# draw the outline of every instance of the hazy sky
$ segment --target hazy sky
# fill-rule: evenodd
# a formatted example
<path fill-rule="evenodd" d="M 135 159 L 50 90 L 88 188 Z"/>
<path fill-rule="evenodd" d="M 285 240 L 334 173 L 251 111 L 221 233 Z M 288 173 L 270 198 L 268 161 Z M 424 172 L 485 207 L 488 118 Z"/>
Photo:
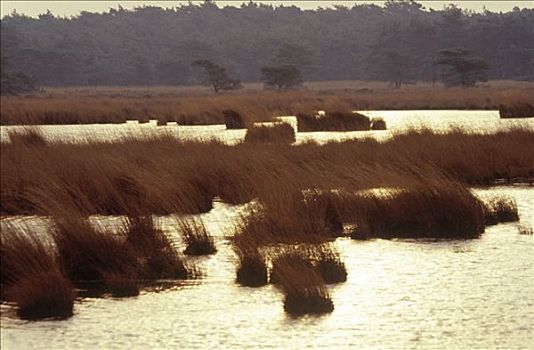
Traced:
<path fill-rule="evenodd" d="M 89 1 L 7 1 L 1 0 L 1 13 L 2 17 L 10 13 L 14 10 L 21 14 L 25 14 L 31 16 L 36 16 L 41 13 L 45 13 L 49 9 L 53 14 L 63 16 L 70 16 L 78 14 L 80 11 L 101 12 L 106 11 L 111 7 L 116 8 L 119 4 L 125 8 L 132 8 L 138 6 L 148 5 L 164 7 L 171 7 L 178 6 L 182 3 L 187 3 L 187 1 L 129 1 L 111 0 Z M 491 11 L 497 12 L 501 11 L 506 12 L 517 6 L 521 8 L 534 8 L 534 0 L 528 1 L 515 1 L 511 0 L 499 1 L 460 1 L 450 0 L 448 1 L 418 1 L 428 8 L 441 9 L 445 5 L 452 3 L 456 4 L 462 8 L 480 11 L 485 7 Z M 321 1 L 254 1 L 256 2 L 269 3 L 275 5 L 283 4 L 290 5 L 295 5 L 303 8 L 310 9 L 320 7 L 328 7 L 334 4 L 338 4 L 349 6 L 355 3 L 371 3 L 382 5 L 385 1 L 340 1 L 325 0 Z M 234 1 L 222 1 L 215 1 L 221 7 L 229 5 L 238 6 L 243 2 L 242 0 Z"/>

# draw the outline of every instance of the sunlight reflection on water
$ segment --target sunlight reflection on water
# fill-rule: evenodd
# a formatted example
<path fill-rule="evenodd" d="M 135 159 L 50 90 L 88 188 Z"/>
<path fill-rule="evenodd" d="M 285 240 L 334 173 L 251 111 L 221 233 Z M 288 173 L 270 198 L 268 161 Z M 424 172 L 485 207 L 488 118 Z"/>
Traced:
<path fill-rule="evenodd" d="M 498 130 L 518 126 L 534 127 L 534 118 L 522 119 L 500 119 L 498 111 L 467 111 L 445 110 L 431 110 L 425 111 L 418 110 L 414 111 L 364 111 L 360 112 L 371 117 L 381 116 L 387 123 L 387 130 L 344 132 L 298 132 L 296 136 L 297 144 L 309 141 L 315 141 L 319 143 L 369 137 L 379 140 L 385 140 L 391 137 L 394 133 L 411 128 L 417 128 L 423 125 L 437 131 L 444 131 L 454 127 L 459 127 L 468 131 L 487 132 L 494 132 Z M 43 125 L 39 127 L 50 140 L 59 140 L 71 142 L 82 142 L 104 140 L 114 140 L 126 137 L 147 136 L 164 134 L 186 140 L 219 140 L 229 144 L 234 144 L 243 140 L 247 130 L 227 130 L 225 125 L 208 125 L 186 126 L 175 125 L 159 126 L 153 121 L 149 123 L 139 124 L 135 122 L 129 122 L 122 124 L 65 125 Z M 9 139 L 8 131 L 22 130 L 25 126 L 0 126 L 1 137 L 3 141 Z M 296 128 L 296 117 L 285 116 L 279 118 Z"/>
<path fill-rule="evenodd" d="M 348 282 L 329 287 L 336 307 L 333 313 L 322 317 L 288 318 L 283 311 L 281 293 L 271 286 L 253 289 L 235 285 L 235 257 L 226 237 L 243 206 L 236 207 L 216 202 L 213 211 L 202 215 L 210 232 L 215 238 L 218 250 L 216 255 L 196 259 L 207 275 L 197 283 L 188 283 L 157 293 L 143 291 L 140 296 L 126 299 L 107 298 L 103 299 L 86 298 L 75 303 L 75 317 L 64 321 L 25 322 L 17 319 L 11 307 L 2 305 L 1 349 L 63 349 L 174 348 L 190 349 L 221 348 L 275 348 L 279 349 L 316 348 L 388 349 L 503 348 L 512 349 L 529 348 L 534 342 L 533 323 L 534 262 L 531 258 L 534 251 L 534 237 L 519 235 L 515 223 L 490 227 L 480 239 L 459 241 L 383 240 L 358 241 L 342 238 L 335 242 L 349 271 Z M 534 188 L 520 187 L 497 187 L 473 190 L 480 196 L 501 193 L 516 198 L 522 224 L 534 226 Z M 170 235 L 174 232 L 170 218 L 160 218 L 161 223 Z"/>

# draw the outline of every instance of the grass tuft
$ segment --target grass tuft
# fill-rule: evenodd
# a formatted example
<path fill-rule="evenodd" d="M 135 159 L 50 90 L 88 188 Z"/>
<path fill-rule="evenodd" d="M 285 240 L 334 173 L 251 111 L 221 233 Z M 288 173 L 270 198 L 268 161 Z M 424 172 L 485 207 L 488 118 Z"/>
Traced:
<path fill-rule="evenodd" d="M 284 144 L 290 144 L 296 142 L 295 131 L 291 125 L 287 123 L 274 123 L 271 125 L 253 125 L 249 127 L 245 136 L 244 143 L 261 143 Z"/>
<path fill-rule="evenodd" d="M 6 224 L 2 226 L 2 236 L 0 248 L 0 267 L 2 298 L 15 302 L 17 306 L 17 314 L 24 319 L 35 320 L 45 318 L 67 318 L 72 316 L 75 293 L 71 283 L 65 276 L 58 262 L 53 250 L 40 239 L 25 225 Z"/>
<path fill-rule="evenodd" d="M 242 115 L 238 112 L 234 110 L 228 109 L 229 110 L 224 110 L 222 111 L 224 118 L 225 124 L 227 129 L 244 129 L 246 128 L 246 124 L 245 120 Z"/>
<path fill-rule="evenodd" d="M 485 217 L 486 225 L 494 225 L 499 223 L 519 221 L 519 217 L 517 205 L 515 201 L 511 198 L 506 197 L 502 196 L 494 196 L 485 203 Z"/>
<path fill-rule="evenodd" d="M 180 231 L 184 242 L 186 246 L 184 253 L 187 255 L 193 255 L 197 256 L 214 254 L 217 250 L 214 243 L 213 238 L 209 235 L 203 222 L 201 219 L 194 219 L 192 220 L 180 220 L 179 225 Z"/>
<path fill-rule="evenodd" d="M 379 117 L 375 117 L 371 119 L 371 130 L 386 130 L 387 128 L 386 123 L 384 119 Z"/>

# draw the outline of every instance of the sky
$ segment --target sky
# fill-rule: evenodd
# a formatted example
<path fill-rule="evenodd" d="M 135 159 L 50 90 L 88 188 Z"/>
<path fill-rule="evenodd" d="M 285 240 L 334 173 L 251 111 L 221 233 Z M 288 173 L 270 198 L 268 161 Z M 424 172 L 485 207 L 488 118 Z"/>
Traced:
<path fill-rule="evenodd" d="M 164 8 L 178 6 L 188 1 L 124 1 L 116 0 L 82 1 L 12 1 L 0 0 L 2 17 L 9 14 L 15 9 L 17 13 L 35 17 L 50 10 L 55 15 L 68 17 L 77 15 L 80 11 L 99 12 L 104 12 L 109 10 L 109 8 L 116 8 L 119 4 L 123 7 L 129 9 L 140 6 L 146 5 L 164 7 Z M 534 8 L 534 0 L 526 1 L 515 1 L 511 0 L 497 1 L 460 1 L 450 0 L 448 1 L 418 1 L 426 8 L 441 9 L 446 5 L 452 3 L 458 5 L 460 8 L 473 10 L 478 12 L 482 11 L 484 7 L 489 10 L 495 12 L 506 12 L 511 10 L 516 6 L 523 8 Z M 305 9 L 313 9 L 319 7 L 330 7 L 336 4 L 351 6 L 355 3 L 362 4 L 364 3 L 382 5 L 385 1 L 341 1 L 323 0 L 321 1 L 253 1 L 278 5 L 282 4 L 298 6 Z M 221 7 L 228 6 L 239 6 L 244 0 L 230 1 L 225 1 L 221 0 L 215 2 Z M 195 3 L 200 1 L 191 1 Z"/>

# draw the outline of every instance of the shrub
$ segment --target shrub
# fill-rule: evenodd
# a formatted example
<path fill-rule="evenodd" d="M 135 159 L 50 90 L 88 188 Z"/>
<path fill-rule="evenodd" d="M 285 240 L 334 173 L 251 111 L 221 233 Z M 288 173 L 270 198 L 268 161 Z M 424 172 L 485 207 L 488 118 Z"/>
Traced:
<path fill-rule="evenodd" d="M 244 141 L 246 143 L 277 143 L 290 144 L 296 141 L 295 131 L 291 125 L 284 123 L 274 123 L 271 125 L 254 125 L 248 128 Z"/>
<path fill-rule="evenodd" d="M 244 129 L 246 128 L 246 124 L 244 119 L 242 115 L 234 110 L 224 110 L 222 111 L 224 118 L 225 124 L 227 129 Z"/>
<path fill-rule="evenodd" d="M 216 253 L 217 250 L 214 244 L 213 239 L 208 233 L 202 219 L 197 220 L 182 220 L 179 222 L 179 226 L 184 243 L 186 244 L 186 248 L 184 252 L 187 255 L 207 255 Z"/>

